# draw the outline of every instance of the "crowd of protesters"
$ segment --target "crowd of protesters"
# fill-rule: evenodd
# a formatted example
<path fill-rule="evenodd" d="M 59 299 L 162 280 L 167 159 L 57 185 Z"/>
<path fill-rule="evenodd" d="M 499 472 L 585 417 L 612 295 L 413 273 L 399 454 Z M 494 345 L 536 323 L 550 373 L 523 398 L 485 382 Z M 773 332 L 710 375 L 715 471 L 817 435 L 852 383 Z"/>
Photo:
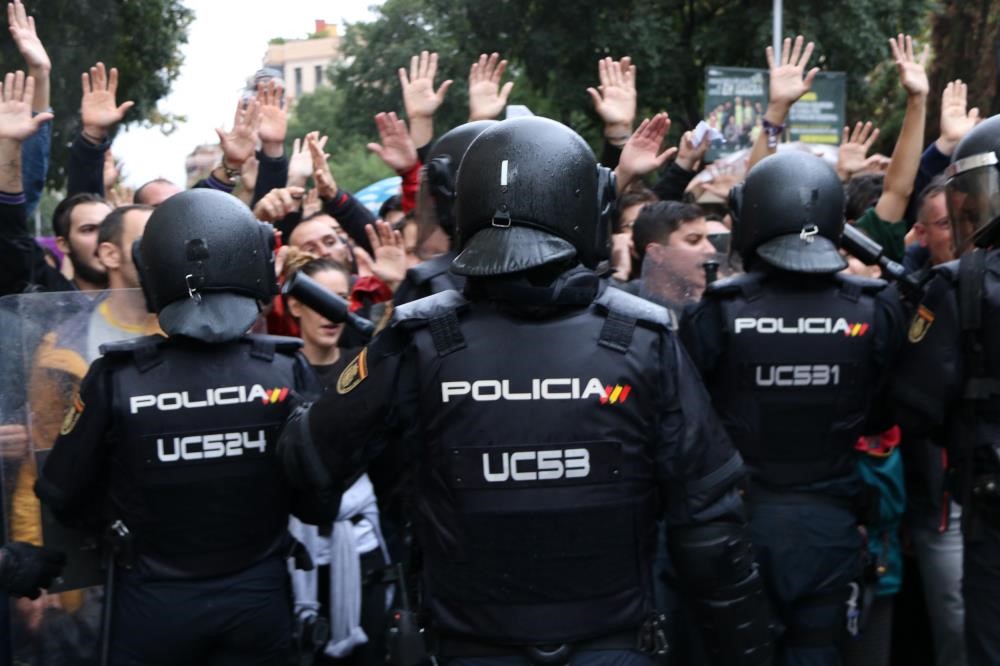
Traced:
<path fill-rule="evenodd" d="M 112 139 L 133 103 L 117 99 L 118 70 L 98 62 L 83 72 L 79 132 L 69 147 L 67 192 L 51 218 L 58 253 L 37 243 L 26 223 L 42 196 L 51 146 L 50 61 L 21 0 L 7 4 L 10 33 L 25 61 L 25 71 L 5 72 L 0 99 L 0 296 L 10 296 L 0 313 L 6 341 L 0 362 L 7 386 L 0 396 L 0 428 L 6 539 L 41 544 L 43 518 L 32 488 L 37 475 L 34 453 L 51 448 L 79 384 L 103 343 L 158 332 L 157 319 L 147 311 L 131 249 L 156 206 L 183 189 L 161 178 L 137 187 L 129 201 L 116 195 Z M 250 97 L 237 100 L 231 128 L 218 131 L 222 160 L 196 187 L 238 195 L 260 220 L 275 225 L 276 270 L 284 283 L 303 273 L 348 301 L 350 310 L 379 325 L 391 318 L 396 293 L 412 268 L 450 250 L 447 231 L 421 222 L 420 174 L 434 139 L 448 129 L 433 125 L 451 82 L 435 83 L 438 55 L 425 50 L 399 71 L 402 107 L 374 117 L 380 141 L 367 146 L 401 177 L 401 191 L 374 213 L 338 185 L 325 152 L 327 138 L 317 132 L 288 137 L 289 106 L 279 77 L 260 76 Z M 949 496 L 942 442 L 908 436 L 895 427 L 857 442 L 857 465 L 881 499 L 881 512 L 865 528 L 869 564 L 863 583 L 864 629 L 846 644 L 846 664 L 930 663 L 964 665 L 961 509 Z M 918 273 L 955 258 L 942 175 L 957 144 L 980 120 L 961 80 L 931 92 L 924 67 L 926 56 L 915 56 L 909 37 L 890 40 L 906 101 L 905 117 L 890 159 L 868 154 L 880 131 L 862 119 L 844 130 L 835 165 L 847 195 L 847 220 L 883 246 L 886 255 Z M 701 297 L 717 266 L 721 277 L 741 271 L 730 255 L 729 190 L 742 176 L 705 163 L 708 138 L 696 145 L 691 131 L 682 133 L 678 147 L 659 154 L 660 169 L 650 178 L 630 181 L 616 203 L 611 257 L 604 273 L 620 288 L 669 308 L 677 319 Z M 400 559 L 406 537 L 397 509 L 363 476 L 350 488 L 335 525 L 313 527 L 292 520 L 290 531 L 309 548 L 319 573 L 292 572 L 295 612 L 300 618 L 324 614 L 332 632 L 318 663 L 383 664 L 386 612 L 393 606 L 393 586 L 371 574 Z M 88 663 L 96 637 L 99 592 L 75 590 L 11 602 L 7 651 L 23 663 Z M 343 322 L 332 322 L 293 296 L 276 299 L 253 330 L 302 338 L 304 357 L 329 387 L 368 337 Z M 808 90 L 816 70 L 807 70 L 813 45 L 787 41 L 779 59 L 769 52 L 770 92 L 767 108 L 747 108 L 738 128 L 754 144 L 743 171 L 778 149 L 789 107 Z M 597 85 L 587 90 L 604 125 L 601 163 L 613 169 L 636 130 L 636 62 L 608 57 L 597 62 Z M 494 52 L 472 63 L 469 78 L 469 121 L 500 118 L 517 82 L 505 79 L 507 62 Z M 929 94 L 941 96 L 940 134 L 930 145 L 923 146 Z M 700 663 L 702 650 L 678 629 L 674 663 Z M 894 628 L 929 627 L 922 641 L 893 641 Z M 877 278 L 878 270 L 851 259 L 849 272 Z M 338 557 L 349 545 L 360 563 L 348 568 Z M 657 583 L 669 599 L 672 582 L 666 572 Z M 665 610 L 683 622 L 677 603 L 665 602 Z M 332 589 L 361 599 L 349 604 Z M 657 116 L 664 132 L 670 120 Z M 902 593 L 908 604 L 893 604 Z"/>

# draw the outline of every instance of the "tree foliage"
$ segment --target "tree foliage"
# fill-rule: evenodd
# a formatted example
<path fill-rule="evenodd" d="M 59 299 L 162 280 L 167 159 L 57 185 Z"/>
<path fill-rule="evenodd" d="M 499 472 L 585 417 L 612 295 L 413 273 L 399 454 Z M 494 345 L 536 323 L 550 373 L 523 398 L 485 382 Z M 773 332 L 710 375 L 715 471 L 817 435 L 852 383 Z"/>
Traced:
<path fill-rule="evenodd" d="M 510 60 L 508 73 L 516 82 L 510 101 L 570 124 L 591 140 L 599 140 L 599 123 L 585 89 L 597 84 L 597 59 L 629 55 L 637 65 L 640 115 L 667 109 L 674 122 L 674 135 L 695 125 L 702 115 L 705 68 L 709 65 L 767 67 L 763 49 L 771 42 L 771 2 L 764 0 L 619 0 L 577 0 L 569 4 L 534 0 L 388 0 L 379 8 L 376 21 L 348 26 L 343 45 L 347 63 L 331 73 L 336 86 L 345 92 L 323 120 L 331 133 L 373 138 L 372 115 L 378 111 L 403 110 L 396 69 L 409 63 L 409 56 L 425 49 L 440 53 L 438 82 L 448 78 L 456 80 L 434 123 L 439 133 L 467 119 L 466 84 L 469 66 L 479 53 L 497 51 Z M 903 32 L 921 35 L 932 0 L 847 0 L 836 3 L 836 12 L 827 0 L 802 0 L 785 4 L 784 23 L 788 35 L 800 33 L 817 43 L 814 61 L 825 70 L 844 71 L 848 74 L 848 121 L 870 118 L 888 128 L 898 127 L 903 109 L 897 82 L 889 60 L 888 36 Z M 883 132 L 889 151 L 896 132 Z"/>
<path fill-rule="evenodd" d="M 940 91 L 950 80 L 961 79 L 969 85 L 969 107 L 978 106 L 983 117 L 1000 113 L 1000 88 L 997 83 L 1000 70 L 998 62 L 1000 39 L 1000 0 L 988 0 L 974 3 L 958 0 L 947 0 L 941 3 L 939 11 L 933 16 L 931 23 L 931 36 L 935 57 L 929 72 L 932 91 Z M 940 98 L 933 95 L 929 101 L 930 113 L 936 115 L 940 107 Z M 932 139 L 931 132 L 938 129 L 928 127 L 928 140 Z"/>
<path fill-rule="evenodd" d="M 37 29 L 53 63 L 51 79 L 51 103 L 55 114 L 49 185 L 59 187 L 65 178 L 64 165 L 66 151 L 61 148 L 71 142 L 79 129 L 80 74 L 98 61 L 120 68 L 118 100 L 134 100 L 136 104 L 126 117 L 129 122 L 143 121 L 164 126 L 168 130 L 176 119 L 162 116 L 156 109 L 156 102 L 166 95 L 179 73 L 182 60 L 180 46 L 187 41 L 187 31 L 194 14 L 179 0 L 26 0 L 27 11 L 35 16 Z M 0 71 L 23 69 L 24 64 L 12 40 L 0 38 Z"/>

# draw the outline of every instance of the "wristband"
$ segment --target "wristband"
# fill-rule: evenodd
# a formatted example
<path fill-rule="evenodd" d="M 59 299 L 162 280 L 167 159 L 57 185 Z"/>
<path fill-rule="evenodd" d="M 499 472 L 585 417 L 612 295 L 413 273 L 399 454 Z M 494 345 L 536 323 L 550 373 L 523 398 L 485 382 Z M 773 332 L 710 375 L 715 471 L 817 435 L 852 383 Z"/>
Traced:
<path fill-rule="evenodd" d="M 227 166 L 224 159 L 220 162 L 219 167 L 223 170 L 225 174 L 228 179 L 234 181 L 238 179 L 241 174 L 241 168 L 231 168 Z"/>
<path fill-rule="evenodd" d="M 780 124 L 776 125 L 764 118 L 762 121 L 762 127 L 767 137 L 767 145 L 770 150 L 776 148 L 780 138 L 786 128 L 786 124 Z"/>

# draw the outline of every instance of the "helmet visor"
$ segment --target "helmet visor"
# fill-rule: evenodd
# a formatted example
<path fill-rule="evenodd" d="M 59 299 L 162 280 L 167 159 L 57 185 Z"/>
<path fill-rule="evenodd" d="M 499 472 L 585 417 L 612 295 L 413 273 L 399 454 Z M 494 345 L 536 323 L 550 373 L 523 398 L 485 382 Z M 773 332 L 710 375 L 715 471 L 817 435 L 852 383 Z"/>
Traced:
<path fill-rule="evenodd" d="M 947 208 L 953 229 L 956 247 L 956 257 L 975 246 L 983 247 L 992 244 L 994 222 L 1000 215 L 1000 172 L 997 168 L 997 159 L 995 153 L 984 153 L 954 163 L 948 170 L 949 178 L 946 188 Z"/>

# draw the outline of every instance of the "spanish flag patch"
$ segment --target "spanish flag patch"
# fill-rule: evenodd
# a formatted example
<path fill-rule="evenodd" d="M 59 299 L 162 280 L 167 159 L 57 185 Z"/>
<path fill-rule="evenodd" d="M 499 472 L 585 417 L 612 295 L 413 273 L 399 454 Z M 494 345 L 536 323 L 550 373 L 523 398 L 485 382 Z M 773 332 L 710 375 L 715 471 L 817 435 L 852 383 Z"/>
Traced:
<path fill-rule="evenodd" d="M 83 411 L 85 406 L 78 392 L 73 397 L 72 405 L 67 412 L 60 429 L 60 435 L 68 435 L 75 427 Z"/>
<path fill-rule="evenodd" d="M 336 389 L 339 394 L 343 395 L 348 393 L 355 389 L 368 375 L 366 359 L 367 351 L 365 347 L 351 363 L 347 365 L 337 380 Z"/>

